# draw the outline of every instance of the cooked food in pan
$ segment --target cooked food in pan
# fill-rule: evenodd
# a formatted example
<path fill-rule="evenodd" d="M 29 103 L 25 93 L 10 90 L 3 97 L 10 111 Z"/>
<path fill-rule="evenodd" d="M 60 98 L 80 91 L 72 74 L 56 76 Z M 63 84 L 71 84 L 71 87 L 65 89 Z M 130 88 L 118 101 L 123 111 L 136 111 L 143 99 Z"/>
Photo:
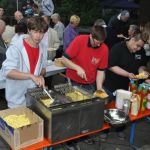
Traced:
<path fill-rule="evenodd" d="M 89 99 L 89 97 L 76 90 L 75 91 L 64 94 L 69 97 L 74 101 L 79 101 L 87 99 Z"/>
<path fill-rule="evenodd" d="M 109 96 L 108 95 L 106 92 L 99 90 L 98 90 L 94 92 L 94 95 L 101 98 L 105 98 Z"/>
<path fill-rule="evenodd" d="M 46 99 L 41 99 L 41 101 L 46 107 L 50 107 L 51 105 L 54 101 L 53 99 L 48 98 Z"/>

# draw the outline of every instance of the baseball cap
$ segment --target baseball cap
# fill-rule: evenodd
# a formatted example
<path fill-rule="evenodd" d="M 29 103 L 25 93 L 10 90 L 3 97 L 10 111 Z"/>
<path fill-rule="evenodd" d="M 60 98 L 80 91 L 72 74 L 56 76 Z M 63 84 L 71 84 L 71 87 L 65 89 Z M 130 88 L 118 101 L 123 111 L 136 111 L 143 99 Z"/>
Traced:
<path fill-rule="evenodd" d="M 94 26 L 100 26 L 104 28 L 108 27 L 107 26 L 104 20 L 102 19 L 97 19 L 94 24 Z"/>
<path fill-rule="evenodd" d="M 123 10 L 120 14 L 122 15 L 120 16 L 130 17 L 130 15 L 129 11 L 125 10 Z"/>

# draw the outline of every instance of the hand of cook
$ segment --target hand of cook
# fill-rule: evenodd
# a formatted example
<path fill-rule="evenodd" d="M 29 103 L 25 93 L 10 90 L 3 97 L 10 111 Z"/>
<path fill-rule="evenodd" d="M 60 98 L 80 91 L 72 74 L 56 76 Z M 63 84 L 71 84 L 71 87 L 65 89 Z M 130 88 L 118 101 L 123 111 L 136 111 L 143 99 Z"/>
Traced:
<path fill-rule="evenodd" d="M 136 75 L 132 73 L 129 73 L 128 76 L 130 79 L 138 79 L 136 80 L 141 79 L 147 79 L 149 75 L 149 73 L 145 71 L 142 72 Z"/>
<path fill-rule="evenodd" d="M 44 76 L 37 76 L 33 75 L 32 78 L 32 79 L 35 83 L 37 86 L 41 87 L 45 87 L 45 81 L 43 77 Z"/>
<path fill-rule="evenodd" d="M 78 67 L 77 71 L 77 75 L 86 81 L 87 81 L 86 73 L 85 72 L 83 68 L 79 67 Z"/>
<path fill-rule="evenodd" d="M 135 74 L 132 73 L 128 73 L 128 78 L 131 79 L 137 79 Z"/>
<path fill-rule="evenodd" d="M 143 71 L 137 75 L 136 76 L 137 79 L 147 79 L 149 77 L 149 73 L 147 71 Z"/>

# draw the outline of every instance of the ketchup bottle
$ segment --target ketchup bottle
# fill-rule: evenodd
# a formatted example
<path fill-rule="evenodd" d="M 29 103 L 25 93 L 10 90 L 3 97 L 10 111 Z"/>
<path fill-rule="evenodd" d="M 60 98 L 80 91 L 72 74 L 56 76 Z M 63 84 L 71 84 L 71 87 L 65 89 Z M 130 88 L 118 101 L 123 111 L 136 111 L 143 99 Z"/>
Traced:
<path fill-rule="evenodd" d="M 140 107 L 140 111 L 143 112 L 144 112 L 146 108 L 147 96 L 147 91 L 148 90 L 144 89 L 141 95 Z"/>

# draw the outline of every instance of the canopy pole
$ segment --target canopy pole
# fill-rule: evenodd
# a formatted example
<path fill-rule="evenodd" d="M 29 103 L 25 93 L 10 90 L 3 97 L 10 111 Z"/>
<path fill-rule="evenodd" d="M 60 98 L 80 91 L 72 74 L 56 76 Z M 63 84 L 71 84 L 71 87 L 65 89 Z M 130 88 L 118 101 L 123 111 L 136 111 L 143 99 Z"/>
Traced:
<path fill-rule="evenodd" d="M 18 10 L 18 0 L 17 0 L 16 4 L 17 2 L 17 12 Z"/>

